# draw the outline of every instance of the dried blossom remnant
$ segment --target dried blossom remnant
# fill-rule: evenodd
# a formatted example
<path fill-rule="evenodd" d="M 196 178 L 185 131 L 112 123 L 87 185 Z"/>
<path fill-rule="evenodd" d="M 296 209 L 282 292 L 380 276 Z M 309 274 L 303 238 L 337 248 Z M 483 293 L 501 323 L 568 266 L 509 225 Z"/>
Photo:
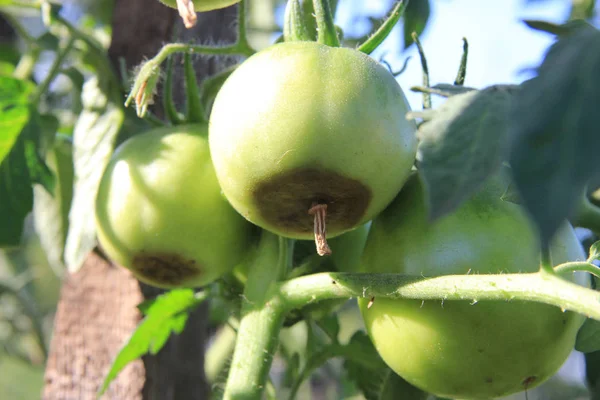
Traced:
<path fill-rule="evenodd" d="M 186 28 L 189 29 L 196 25 L 197 17 L 192 0 L 177 0 L 177 8 Z"/>
<path fill-rule="evenodd" d="M 331 255 L 332 251 L 328 245 L 326 238 L 326 216 L 327 204 L 315 204 L 310 208 L 308 212 L 310 215 L 314 215 L 314 234 L 316 246 L 317 253 L 321 256 L 327 255 Z"/>

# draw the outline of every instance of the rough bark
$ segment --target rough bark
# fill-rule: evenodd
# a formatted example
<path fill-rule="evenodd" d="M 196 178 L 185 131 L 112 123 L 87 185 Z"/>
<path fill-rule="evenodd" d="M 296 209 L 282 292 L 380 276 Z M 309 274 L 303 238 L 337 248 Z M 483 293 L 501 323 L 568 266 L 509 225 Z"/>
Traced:
<path fill-rule="evenodd" d="M 135 306 L 145 298 L 154 297 L 162 291 L 139 283 L 124 269 L 112 264 L 93 252 L 79 271 L 66 277 L 62 287 L 46 373 L 46 381 L 43 398 L 49 400 L 77 400 L 94 399 L 97 390 L 117 353 L 135 328 L 141 317 Z M 203 306 L 192 313 L 183 334 L 171 337 L 163 349 L 155 356 L 147 356 L 128 366 L 111 385 L 104 399 L 200 400 L 208 398 L 209 392 L 204 376 L 204 346 L 207 333 L 206 319 L 207 307 Z M 162 45 L 172 40 L 172 32 L 176 32 L 180 41 L 196 40 L 205 43 L 225 43 L 235 40 L 234 32 L 236 7 L 199 14 L 197 27 L 192 30 L 184 30 L 175 11 L 166 8 L 157 1 L 145 0 L 116 0 L 113 20 L 113 37 L 109 53 L 114 66 L 118 66 L 119 58 L 123 59 L 130 70 L 145 59 L 154 56 Z M 216 72 L 231 60 L 195 59 L 196 72 L 200 79 Z M 175 100 L 181 104 L 184 98 L 182 81 L 177 79 Z M 159 109 L 154 109 L 157 115 L 162 114 Z"/>

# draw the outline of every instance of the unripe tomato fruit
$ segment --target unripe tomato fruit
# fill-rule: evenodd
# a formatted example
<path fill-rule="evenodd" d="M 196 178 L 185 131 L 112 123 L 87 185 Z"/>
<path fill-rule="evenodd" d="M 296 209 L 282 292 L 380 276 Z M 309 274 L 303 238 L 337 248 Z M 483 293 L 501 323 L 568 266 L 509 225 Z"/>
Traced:
<path fill-rule="evenodd" d="M 244 257 L 250 245 L 252 225 L 248 223 L 231 207 L 222 195 L 212 166 L 207 137 L 207 126 L 204 124 L 165 128 L 159 128 L 130 138 L 116 150 L 105 171 L 98 190 L 96 205 L 96 223 L 99 242 L 107 255 L 116 262 L 131 270 L 138 279 L 153 286 L 168 288 L 177 287 L 198 287 L 213 281 L 229 271 Z"/>
<path fill-rule="evenodd" d="M 327 235 L 334 237 L 367 222 L 386 207 L 402 187 L 414 162 L 416 149 L 415 124 L 404 117 L 409 107 L 402 90 L 388 70 L 363 53 L 347 48 L 334 48 L 313 42 L 291 42 L 277 44 L 254 55 L 241 64 L 226 81 L 215 100 L 210 119 L 209 142 L 218 179 L 223 191 L 235 209 L 254 224 L 280 235 L 298 239 L 310 239 L 313 235 L 313 217 L 308 212 L 314 204 L 327 204 L 326 217 Z"/>
<path fill-rule="evenodd" d="M 581 316 L 552 306 L 530 302 L 505 301 L 428 301 L 375 298 L 369 309 L 369 299 L 360 299 L 359 304 L 367 330 L 378 352 L 392 369 L 411 384 L 441 397 L 465 399 L 489 399 L 507 395 L 537 386 L 555 373 L 573 349 L 577 332 L 585 319 Z M 429 224 L 421 183 L 415 174 L 407 183 L 393 203 L 373 221 L 360 267 L 369 272 L 395 272 L 427 277 L 454 274 L 470 274 L 534 272 L 539 270 L 540 258 L 539 241 L 532 224 L 520 206 L 500 199 L 506 187 L 506 179 L 492 178 L 481 191 L 451 214 Z M 553 264 L 586 259 L 571 226 L 567 225 L 557 233 L 551 248 Z"/>
<path fill-rule="evenodd" d="M 220 9 L 227 7 L 240 2 L 240 0 L 193 0 L 194 8 L 196 12 L 202 12 Z M 158 0 L 162 3 L 172 8 L 178 9 L 177 8 L 176 0 Z"/>

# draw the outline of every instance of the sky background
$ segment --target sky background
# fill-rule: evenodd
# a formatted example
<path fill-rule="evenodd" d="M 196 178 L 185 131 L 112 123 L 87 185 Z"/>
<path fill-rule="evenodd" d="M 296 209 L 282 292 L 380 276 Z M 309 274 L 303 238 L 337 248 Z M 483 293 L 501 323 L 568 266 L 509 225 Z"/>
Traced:
<path fill-rule="evenodd" d="M 420 39 L 423 45 L 429 65 L 431 84 L 454 82 L 462 52 L 462 38 L 466 37 L 469 43 L 469 58 L 465 85 L 479 88 L 498 83 L 519 83 L 533 75 L 522 70 L 537 66 L 541 61 L 546 50 L 553 40 L 551 35 L 529 29 L 521 20 L 526 19 L 541 19 L 558 23 L 567 20 L 571 2 L 563 0 L 532 1 L 520 0 L 487 1 L 481 0 L 431 0 L 431 15 L 426 28 Z M 380 48 L 372 56 L 377 59 L 383 54 L 394 70 L 399 70 L 407 57 L 412 56 L 406 71 L 398 77 L 398 81 L 404 90 L 413 109 L 421 109 L 421 95 L 409 91 L 410 86 L 421 85 L 422 79 L 420 63 L 415 45 L 403 52 L 402 24 L 399 24 Z M 392 0 L 340 0 L 335 22 L 350 34 L 364 34 L 370 25 L 356 16 L 362 15 L 383 16 L 392 7 Z M 440 104 L 439 97 L 434 104 Z"/>

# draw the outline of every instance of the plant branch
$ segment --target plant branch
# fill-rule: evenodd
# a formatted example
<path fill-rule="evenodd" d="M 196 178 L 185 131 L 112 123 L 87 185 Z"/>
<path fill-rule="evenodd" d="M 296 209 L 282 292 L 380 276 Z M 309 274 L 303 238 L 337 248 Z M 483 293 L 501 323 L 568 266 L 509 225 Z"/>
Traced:
<path fill-rule="evenodd" d="M 357 50 L 367 54 L 371 54 L 389 35 L 400 18 L 404 13 L 409 1 L 407 0 L 397 1 L 389 16 L 377 30 L 374 34 L 369 37 L 365 42 L 360 45 Z"/>
<path fill-rule="evenodd" d="M 290 245 L 286 240 L 264 230 L 254 261 L 250 266 L 247 285 L 243 296 L 242 315 L 232 362 L 223 399 L 261 399 L 265 388 L 273 356 L 277 348 L 279 332 L 282 326 L 284 309 L 277 295 L 277 281 L 284 276 L 288 267 L 289 251 Z"/>
<path fill-rule="evenodd" d="M 333 47 L 339 47 L 340 43 L 334 23 L 333 15 L 329 4 L 329 0 L 313 0 L 313 5 L 317 24 L 318 32 L 317 42 Z"/>
<path fill-rule="evenodd" d="M 558 266 L 554 268 L 555 273 L 561 275 L 565 275 L 569 273 L 580 271 L 589 273 L 599 278 L 600 278 L 600 268 L 588 262 L 568 262 Z"/>
<path fill-rule="evenodd" d="M 38 104 L 42 96 L 45 94 L 53 80 L 54 80 L 60 71 L 60 69 L 66 58 L 72 49 L 76 38 L 70 37 L 66 45 L 58 51 L 56 57 L 51 66 L 48 73 L 42 82 L 38 86 L 31 99 L 32 104 Z"/>
<path fill-rule="evenodd" d="M 217 47 L 176 43 L 164 45 L 156 56 L 144 63 L 135 80 L 134 84 L 126 101 L 124 106 L 129 106 L 134 99 L 141 97 L 140 92 L 149 91 L 153 90 L 148 83 L 151 82 L 156 82 L 160 73 L 160 65 L 171 55 L 175 53 L 185 53 L 189 54 L 193 53 L 209 55 L 251 55 L 253 51 L 241 46 L 237 43 L 229 46 Z"/>
<path fill-rule="evenodd" d="M 250 56 L 256 52 L 249 43 L 247 37 L 247 0 L 242 0 L 238 5 L 238 24 L 237 35 L 238 37 L 236 45 L 239 49 L 244 51 L 243 55 Z"/>
<path fill-rule="evenodd" d="M 329 299 L 359 297 L 368 298 L 375 297 L 421 299 L 419 300 L 461 300 L 530 301 L 548 304 L 579 313 L 600 321 L 600 293 L 577 285 L 561 278 L 557 274 L 539 273 L 483 275 L 452 275 L 429 278 L 392 274 L 332 273 L 321 273 L 301 277 L 280 284 L 280 298 L 287 309 L 299 308 L 311 303 Z"/>

